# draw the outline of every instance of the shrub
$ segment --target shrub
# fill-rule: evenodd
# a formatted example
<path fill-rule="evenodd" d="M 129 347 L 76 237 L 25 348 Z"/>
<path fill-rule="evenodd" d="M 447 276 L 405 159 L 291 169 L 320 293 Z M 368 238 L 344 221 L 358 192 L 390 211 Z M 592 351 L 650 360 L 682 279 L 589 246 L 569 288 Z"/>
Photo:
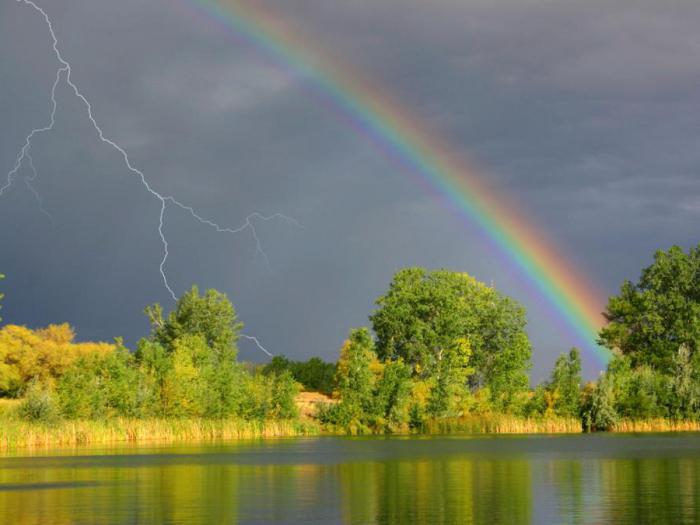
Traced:
<path fill-rule="evenodd" d="M 19 415 L 23 418 L 32 421 L 38 421 L 49 422 L 55 420 L 59 414 L 54 397 L 48 388 L 37 380 L 32 380 L 28 385 L 23 399 L 19 407 Z"/>

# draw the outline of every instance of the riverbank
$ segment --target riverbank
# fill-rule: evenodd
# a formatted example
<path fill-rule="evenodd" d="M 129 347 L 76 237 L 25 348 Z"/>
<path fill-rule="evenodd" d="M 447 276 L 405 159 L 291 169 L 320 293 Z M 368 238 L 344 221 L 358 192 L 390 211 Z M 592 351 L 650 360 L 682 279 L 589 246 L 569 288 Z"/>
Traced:
<path fill-rule="evenodd" d="M 218 420 L 194 419 L 132 419 L 117 418 L 101 421 L 82 421 L 62 420 L 44 423 L 15 420 L 5 420 L 0 423 L 0 450 L 8 450 L 18 448 L 36 448 L 95 444 L 156 442 L 161 443 L 231 441 L 245 439 L 289 437 L 315 435 L 320 434 L 320 427 L 312 422 L 282 420 L 272 421 Z"/>
<path fill-rule="evenodd" d="M 358 435 L 358 432 L 349 432 L 339 429 L 324 428 L 312 419 L 266 421 L 187 419 L 132 419 L 118 418 L 99 421 L 71 420 L 57 420 L 53 422 L 31 422 L 13 418 L 0 420 L 0 451 L 22 449 L 127 443 L 200 443 L 306 436 L 329 436 Z M 579 434 L 583 432 L 580 420 L 563 418 L 525 418 L 499 414 L 491 414 L 442 419 L 426 422 L 420 430 L 397 432 L 393 435 L 417 435 L 500 434 Z M 621 421 L 606 433 L 647 433 L 700 431 L 700 421 L 654 420 Z M 366 431 L 363 435 L 374 435 Z"/>
<path fill-rule="evenodd" d="M 0 400 L 0 451 L 27 448 L 42 448 L 85 445 L 127 443 L 219 442 L 252 439 L 330 435 L 385 435 L 370 430 L 344 429 L 323 426 L 313 418 L 316 403 L 327 401 L 326 396 L 314 393 L 301 393 L 296 401 L 302 417 L 292 420 L 273 420 L 265 421 L 234 419 L 221 420 L 164 418 L 160 419 L 113 418 L 102 420 L 78 420 L 58 419 L 47 422 L 27 421 L 17 416 L 18 400 Z M 580 419 L 554 417 L 528 418 L 504 414 L 490 413 L 427 421 L 418 429 L 398 429 L 394 435 L 514 434 L 575 434 L 584 433 Z M 700 421 L 682 421 L 663 419 L 622 420 L 608 431 L 614 433 L 700 432 Z"/>
<path fill-rule="evenodd" d="M 311 419 L 268 421 L 186 419 L 132 419 L 116 418 L 101 421 L 59 420 L 52 422 L 33 422 L 15 419 L 3 420 L 0 425 L 0 450 L 119 443 L 137 443 L 156 442 L 160 443 L 232 441 L 246 439 L 291 437 L 319 435 L 348 435 L 348 432 L 337 429 L 325 429 Z M 514 417 L 505 415 L 492 415 L 440 420 L 426 423 L 419 432 L 400 432 L 396 434 L 423 434 L 427 435 L 450 434 L 515 434 L 580 433 L 582 429 L 579 421 L 562 419 L 544 419 L 540 420 Z"/>
<path fill-rule="evenodd" d="M 469 434 L 545 434 L 568 433 L 583 433 L 583 428 L 580 419 L 555 417 L 535 418 L 518 417 L 506 414 L 487 414 L 483 415 L 473 415 L 456 418 L 447 418 L 434 420 L 424 423 L 420 433 L 432 435 L 464 433 Z"/>
<path fill-rule="evenodd" d="M 700 431 L 700 421 L 676 420 L 656 418 L 657 419 L 635 420 L 623 420 L 615 424 L 610 430 L 610 432 L 619 433 L 645 433 L 668 432 L 689 432 Z"/>

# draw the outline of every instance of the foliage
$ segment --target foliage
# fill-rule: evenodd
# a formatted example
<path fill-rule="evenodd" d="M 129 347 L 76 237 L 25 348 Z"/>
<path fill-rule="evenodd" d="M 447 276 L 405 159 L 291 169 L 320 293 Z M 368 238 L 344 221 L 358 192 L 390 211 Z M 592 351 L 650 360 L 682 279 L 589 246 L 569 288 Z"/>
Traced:
<path fill-rule="evenodd" d="M 465 402 L 465 398 L 469 397 L 468 380 L 475 370 L 470 367 L 471 349 L 469 342 L 466 338 L 459 338 L 453 343 L 453 347 L 448 351 L 439 353 L 437 362 L 430 383 L 432 387 L 425 407 L 427 414 L 433 417 L 459 416 Z"/>
<path fill-rule="evenodd" d="M 633 367 L 643 363 L 666 373 L 672 368 L 675 354 L 681 346 L 685 347 L 692 358 L 698 353 L 700 342 L 700 246 L 685 252 L 677 245 L 666 251 L 657 251 L 652 265 L 644 269 L 638 282 L 624 281 L 619 294 L 609 299 L 605 315 L 610 323 L 600 331 L 600 342 L 609 348 L 631 357 Z"/>
<path fill-rule="evenodd" d="M 65 417 L 73 419 L 77 418 L 98 419 L 119 416 L 141 416 L 140 389 L 140 378 L 133 364 L 133 356 L 121 346 L 117 351 L 104 355 L 86 355 L 76 361 L 56 383 L 56 392 L 61 412 Z"/>
<path fill-rule="evenodd" d="M 320 392 L 326 394 L 331 394 L 335 384 L 336 364 L 327 362 L 318 357 L 313 357 L 306 361 L 293 361 L 282 355 L 280 356 L 274 356 L 270 362 L 263 367 L 263 374 L 280 374 L 286 371 L 290 372 L 295 381 L 301 384 L 306 391 L 311 391 Z"/>
<path fill-rule="evenodd" d="M 74 343 L 75 334 L 72 328 L 67 324 L 50 325 L 46 328 L 34 330 L 21 326 L 7 325 L 0 329 L 0 394 L 16 397 L 30 380 L 35 379 L 43 382 L 52 381 L 59 377 L 81 357 L 92 355 L 104 356 L 114 352 L 116 346 L 111 343 Z"/>
<path fill-rule="evenodd" d="M 58 412 L 55 400 L 53 395 L 49 389 L 37 379 L 32 379 L 28 384 L 26 393 L 19 407 L 19 412 L 20 416 L 29 421 L 36 421 L 51 422 L 58 416 Z"/>
<path fill-rule="evenodd" d="M 672 367 L 667 373 L 645 364 L 635 364 L 630 355 L 616 355 L 609 364 L 607 370 L 598 383 L 598 387 L 605 386 L 609 403 L 615 414 L 615 419 L 631 421 L 668 419 L 689 421 L 700 419 L 700 357 L 692 356 L 686 347 L 682 346 L 672 357 Z"/>
<path fill-rule="evenodd" d="M 342 347 L 337 367 L 336 383 L 341 402 L 333 407 L 331 413 L 327 414 L 328 422 L 346 426 L 359 424 L 366 414 L 373 414 L 373 391 L 376 378 L 372 368 L 378 370 L 379 364 L 374 349 L 374 343 L 370 334 L 366 328 L 350 330 L 349 338 Z"/>
<path fill-rule="evenodd" d="M 299 417 L 296 398 L 301 388 L 334 395 L 335 400 L 319 406 L 317 418 L 330 429 L 355 432 L 447 431 L 476 428 L 507 432 L 533 428 L 572 429 L 579 423 L 588 431 L 636 428 L 695 428 L 700 421 L 700 246 L 686 254 L 678 247 L 657 254 L 636 285 L 625 281 L 619 296 L 609 299 L 606 315 L 611 323 L 600 332 L 600 339 L 615 355 L 597 381 L 581 387 L 581 356 L 576 348 L 558 357 L 548 379 L 533 389 L 527 388 L 531 349 L 525 330 L 525 312 L 519 304 L 466 274 L 410 268 L 398 271 L 370 318 L 376 339 L 367 327 L 351 330 L 335 364 L 316 358 L 298 362 L 279 355 L 264 366 L 248 367 L 237 362 L 237 340 L 242 326 L 227 296 L 211 289 L 201 295 L 196 287 L 184 294 L 166 316 L 158 303 L 145 309 L 152 327 L 150 336 L 139 341 L 133 355 L 120 343 L 76 343 L 74 331 L 66 324 L 35 330 L 13 325 L 0 328 L 0 396 L 25 396 L 12 408 L 12 417 L 40 423 L 64 418 L 75 421 L 117 420 L 218 421 L 227 420 L 267 422 L 293 420 Z"/>
<path fill-rule="evenodd" d="M 572 348 L 568 355 L 561 354 L 556 361 L 550 379 L 544 388 L 543 397 L 546 415 L 552 413 L 561 417 L 577 417 L 580 411 L 581 395 L 581 362 L 579 350 Z"/>
<path fill-rule="evenodd" d="M 682 345 L 674 357 L 671 378 L 671 387 L 672 391 L 670 407 L 670 416 L 676 419 L 697 419 L 700 415 L 700 355 L 696 353 L 692 357 L 689 350 L 686 346 Z"/>
<path fill-rule="evenodd" d="M 146 312 L 152 327 L 151 339 L 159 344 L 169 352 L 174 351 L 176 341 L 186 335 L 202 336 L 207 347 L 216 353 L 226 354 L 231 358 L 235 358 L 238 335 L 243 324 L 237 321 L 235 309 L 224 293 L 211 289 L 200 296 L 198 287 L 194 286 L 180 298 L 174 309 L 164 319 L 162 308 L 158 303 L 146 308 Z"/>
<path fill-rule="evenodd" d="M 297 414 L 295 400 L 299 387 L 289 372 L 275 373 L 265 376 L 248 374 L 236 360 L 236 337 L 241 325 L 236 321 L 234 308 L 223 294 L 211 290 L 202 295 L 194 288 L 179 300 L 177 306 L 165 319 L 159 306 L 149 307 L 148 313 L 153 325 L 151 337 L 140 340 L 133 355 L 117 341 L 117 346 L 98 343 L 73 343 L 74 334 L 68 325 L 51 326 L 43 330 L 32 331 L 23 327 L 9 326 L 0 330 L 0 348 L 3 358 L 2 377 L 7 385 L 30 382 L 20 412 L 25 419 L 44 420 L 60 417 L 76 420 L 90 420 L 124 418 L 217 419 L 239 418 L 260 420 L 296 418 Z"/>
<path fill-rule="evenodd" d="M 392 431 L 400 430 L 408 424 L 410 416 L 409 407 L 411 388 L 410 380 L 411 374 L 410 368 L 400 360 L 385 364 L 382 368 L 380 377 L 377 379 L 373 395 L 374 400 L 372 413 L 374 427 Z"/>
<path fill-rule="evenodd" d="M 420 268 L 407 268 L 396 273 L 387 292 L 377 300 L 378 308 L 370 317 L 377 339 L 377 353 L 381 359 L 394 360 L 400 357 L 413 369 L 414 375 L 423 378 L 439 375 L 438 370 L 444 366 L 442 360 L 464 348 L 459 342 L 467 341 L 471 355 L 471 365 L 474 369 L 468 381 L 472 389 L 488 387 L 495 407 L 500 410 L 507 409 L 528 386 L 527 372 L 530 366 L 531 346 L 525 331 L 526 322 L 524 309 L 514 301 L 468 275 L 444 270 L 430 271 Z"/>
<path fill-rule="evenodd" d="M 605 374 L 597 384 L 589 383 L 584 389 L 584 395 L 582 405 L 582 424 L 585 431 L 603 431 L 611 429 L 618 422 L 618 416 L 614 407 L 614 394 L 611 380 Z"/>

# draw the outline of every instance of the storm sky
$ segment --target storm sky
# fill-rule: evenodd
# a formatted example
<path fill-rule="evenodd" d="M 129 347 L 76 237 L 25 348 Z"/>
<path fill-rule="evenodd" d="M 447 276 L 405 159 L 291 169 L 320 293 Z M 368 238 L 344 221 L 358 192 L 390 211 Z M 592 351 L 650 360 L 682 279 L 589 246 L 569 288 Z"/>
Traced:
<path fill-rule="evenodd" d="M 239 226 L 251 212 L 283 213 L 298 220 L 300 228 L 282 221 L 257 222 L 257 233 L 270 262 L 268 269 L 248 231 L 234 236 L 215 232 L 170 207 L 164 223 L 171 253 L 165 271 L 178 294 L 193 284 L 220 289 L 231 296 L 247 332 L 258 337 L 270 351 L 299 359 L 317 355 L 334 360 L 348 329 L 362 325 L 396 269 L 413 265 L 466 271 L 520 300 L 528 309 L 535 378 L 543 377 L 556 355 L 577 343 L 555 313 L 472 225 L 429 194 L 311 94 L 305 78 L 205 16 L 189 1 L 36 0 L 52 18 L 63 56 L 71 63 L 73 79 L 90 101 L 104 134 L 122 146 L 159 192 L 172 195 L 224 226 Z M 656 249 L 697 244 L 700 235 L 700 2 L 689 1 L 393 0 L 263 0 L 319 46 L 379 84 L 477 166 L 482 176 L 515 200 L 605 294 L 615 293 L 624 278 L 636 279 Z M 36 326 L 65 321 L 77 327 L 80 339 L 108 339 L 122 335 L 130 346 L 148 331 L 143 306 L 155 302 L 173 305 L 157 271 L 163 253 L 157 229 L 159 204 L 126 169 L 119 155 L 99 140 L 80 103 L 63 83 L 57 91 L 56 129 L 35 139 L 31 152 L 39 175 L 34 184 L 52 221 L 42 213 L 23 179 L 33 174 L 26 167 L 0 202 L 0 272 L 5 273 L 2 321 Z M 0 0 L 0 171 L 9 172 L 29 130 L 48 122 L 50 89 L 58 66 L 45 24 L 36 11 L 13 0 Z M 266 357 L 247 341 L 241 341 L 241 359 L 262 360 Z M 585 354 L 586 375 L 594 375 L 600 366 Z"/>

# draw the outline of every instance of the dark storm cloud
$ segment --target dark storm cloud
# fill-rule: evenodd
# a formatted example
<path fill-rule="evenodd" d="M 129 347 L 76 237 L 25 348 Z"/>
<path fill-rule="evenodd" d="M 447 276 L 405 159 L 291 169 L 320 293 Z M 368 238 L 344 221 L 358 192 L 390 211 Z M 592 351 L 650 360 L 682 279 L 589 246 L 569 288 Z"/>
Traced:
<path fill-rule="evenodd" d="M 62 49 L 107 135 L 120 142 L 160 192 L 174 195 L 225 225 L 238 225 L 253 211 L 286 213 L 301 221 L 303 229 L 273 222 L 258 226 L 273 271 L 266 271 L 248 234 L 222 237 L 174 210 L 167 214 L 166 230 L 170 241 L 169 278 L 179 292 L 194 282 L 230 292 L 247 327 L 276 352 L 302 357 L 314 354 L 332 358 L 349 327 L 360 325 L 395 269 L 410 264 L 466 270 L 518 297 L 530 310 L 536 374 L 572 342 L 512 267 L 505 265 L 473 225 L 464 223 L 386 162 L 373 148 L 307 95 L 305 81 L 178 2 L 60 2 L 42 3 L 53 18 Z M 606 292 L 613 292 L 623 277 L 634 277 L 656 247 L 697 244 L 700 219 L 700 94 L 696 88 L 700 83 L 700 6 L 695 2 L 550 2 L 541 0 L 461 1 L 355 1 L 288 0 L 271 4 L 328 50 L 367 72 L 471 159 L 490 180 L 514 197 Z M 116 154 L 98 142 L 78 102 L 61 88 L 56 130 L 37 139 L 32 151 L 41 175 L 36 184 L 56 222 L 53 229 L 21 183 L 0 201 L 0 269 L 7 274 L 5 320 L 35 325 L 64 320 L 74 323 L 83 337 L 126 336 L 131 343 L 147 329 L 140 310 L 151 301 L 168 301 L 157 272 L 162 251 L 156 231 L 158 204 L 124 168 Z M 34 12 L 10 0 L 0 3 L 0 165 L 9 170 L 28 130 L 46 122 L 49 90 L 56 66 L 45 29 Z M 243 357 L 258 358 L 253 348 L 244 347 Z"/>

